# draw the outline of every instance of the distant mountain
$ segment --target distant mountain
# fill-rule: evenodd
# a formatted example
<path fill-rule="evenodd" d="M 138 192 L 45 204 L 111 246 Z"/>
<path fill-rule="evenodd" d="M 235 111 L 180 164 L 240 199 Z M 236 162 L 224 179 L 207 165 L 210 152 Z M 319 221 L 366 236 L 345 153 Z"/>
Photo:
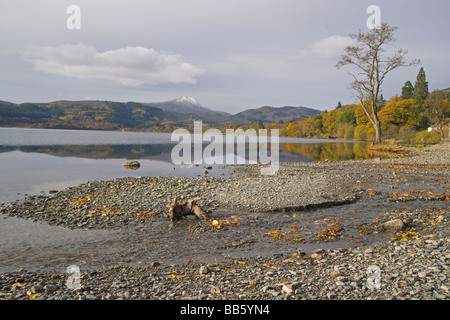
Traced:
<path fill-rule="evenodd" d="M 235 123 L 230 115 L 211 112 L 201 114 L 185 113 L 166 111 L 159 107 L 160 103 L 148 104 L 133 102 L 122 102 L 87 100 L 83 101 L 57 101 L 46 103 L 25 103 L 17 105 L 9 104 L 0 104 L 0 126 L 21 127 L 59 128 L 74 129 L 106 129 L 110 130 L 125 129 L 144 129 L 171 127 L 187 127 L 195 121 L 200 120 L 211 126 L 228 125 Z M 185 104 L 185 108 L 201 110 L 202 106 L 195 106 L 192 100 L 184 100 L 178 99 L 177 103 L 172 104 L 180 106 Z M 242 124 L 249 123 L 243 120 Z"/>
<path fill-rule="evenodd" d="M 250 121 L 260 121 L 264 122 L 281 121 L 290 121 L 311 116 L 314 116 L 321 113 L 322 111 L 306 107 L 301 106 L 297 107 L 292 106 L 276 107 L 264 106 L 259 108 L 246 110 L 235 115 L 232 118 L 236 120 L 243 119 Z"/>
<path fill-rule="evenodd" d="M 162 109 L 164 111 L 176 113 L 202 116 L 203 118 L 216 119 L 216 114 L 225 117 L 230 117 L 235 122 L 239 122 L 243 124 L 254 121 L 270 122 L 283 120 L 286 121 L 313 116 L 321 113 L 321 111 L 301 106 L 299 107 L 287 106 L 278 108 L 274 107 L 266 106 L 255 109 L 249 109 L 234 115 L 232 115 L 226 112 L 212 110 L 202 106 L 192 97 L 182 97 L 174 100 L 164 102 L 142 103 L 143 105 L 155 107 Z M 217 120 L 224 120 L 226 119 L 218 116 Z"/>
<path fill-rule="evenodd" d="M 450 100 L 450 88 L 446 88 L 446 89 L 441 90 L 447 98 L 448 99 Z"/>
<path fill-rule="evenodd" d="M 17 105 L 14 103 L 2 100 L 0 100 L 0 104 L 11 105 Z"/>
<path fill-rule="evenodd" d="M 158 108 L 143 105 L 133 102 L 124 103 L 108 101 L 83 100 L 85 101 L 57 101 L 46 103 L 23 103 L 18 105 L 6 104 L 0 105 L 0 125 L 7 126 L 25 126 L 49 128 L 100 129 L 141 128 L 157 126 L 166 121 L 171 121 L 176 117 L 167 115 L 164 111 Z"/>
<path fill-rule="evenodd" d="M 246 110 L 235 115 L 211 110 L 200 105 L 195 99 L 183 97 L 171 101 L 150 103 L 99 101 L 95 100 L 73 101 L 57 101 L 46 103 L 23 103 L 18 105 L 10 103 L 0 103 L 0 126 L 81 129 L 105 129 L 112 130 L 125 129 L 154 130 L 165 129 L 170 130 L 176 127 L 191 127 L 194 121 L 202 121 L 206 125 L 217 127 L 233 125 L 248 125 L 255 121 L 269 122 L 274 121 L 289 121 L 318 114 L 320 111 L 304 107 L 286 107 L 276 108 L 267 106 L 256 109 Z"/>
<path fill-rule="evenodd" d="M 165 111 L 186 114 L 204 115 L 205 114 L 219 114 L 227 116 L 231 115 L 225 112 L 216 111 L 206 108 L 200 105 L 194 98 L 190 97 L 182 97 L 177 99 L 169 101 L 163 102 L 141 103 L 145 105 L 159 108 Z"/>

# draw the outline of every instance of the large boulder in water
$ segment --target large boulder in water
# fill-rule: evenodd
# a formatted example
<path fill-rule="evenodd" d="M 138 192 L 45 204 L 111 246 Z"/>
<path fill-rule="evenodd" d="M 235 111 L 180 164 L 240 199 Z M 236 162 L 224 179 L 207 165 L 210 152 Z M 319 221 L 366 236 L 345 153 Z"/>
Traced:
<path fill-rule="evenodd" d="M 124 163 L 123 166 L 128 169 L 135 170 L 139 169 L 140 167 L 140 163 L 137 161 L 128 161 Z"/>
<path fill-rule="evenodd" d="M 396 219 L 394 220 L 388 221 L 382 224 L 382 228 L 385 230 L 396 231 L 402 231 L 406 229 L 406 224 L 400 219 Z"/>

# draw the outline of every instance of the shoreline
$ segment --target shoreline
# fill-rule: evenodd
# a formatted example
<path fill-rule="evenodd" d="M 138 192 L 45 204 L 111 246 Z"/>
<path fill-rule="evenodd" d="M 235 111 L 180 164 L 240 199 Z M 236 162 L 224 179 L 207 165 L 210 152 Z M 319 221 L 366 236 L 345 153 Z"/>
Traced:
<path fill-rule="evenodd" d="M 71 189 L 72 195 L 62 190 L 50 196 L 38 196 L 16 205 L 7 213 L 13 216 L 36 218 L 35 212 L 40 220 L 67 227 L 86 228 L 109 228 L 137 226 L 167 221 L 163 205 L 182 189 L 186 199 L 203 193 L 203 206 L 212 210 L 211 217 L 218 210 L 232 210 L 263 218 L 262 212 L 271 215 L 287 215 L 291 219 L 299 219 L 310 213 L 311 207 L 299 213 L 300 207 L 358 201 L 367 206 L 367 211 L 379 211 L 370 216 L 375 225 L 365 223 L 360 232 L 386 234 L 391 240 L 361 246 L 351 236 L 354 246 L 346 248 L 318 249 L 312 252 L 303 252 L 300 244 L 298 249 L 268 257 L 257 256 L 233 257 L 223 262 L 197 262 L 195 258 L 183 264 L 165 265 L 157 261 L 145 266 L 118 265 L 83 272 L 80 290 L 71 290 L 65 285 L 68 275 L 64 270 L 42 271 L 38 272 L 22 270 L 0 274 L 0 298 L 7 299 L 94 299 L 268 299 L 446 299 L 450 299 L 448 271 L 450 256 L 448 193 L 450 178 L 449 164 L 450 154 L 448 146 L 437 145 L 418 150 L 407 148 L 412 153 L 409 157 L 382 160 L 378 159 L 320 163 L 296 163 L 284 164 L 278 175 L 264 180 L 257 176 L 259 166 L 237 167 L 238 176 L 227 178 L 131 178 L 102 182 L 89 182 Z M 381 224 L 395 219 L 405 221 L 404 230 L 386 232 L 380 229 Z M 371 288 L 367 268 L 377 266 L 381 270 L 380 287 Z M 211 230 L 220 235 L 225 235 L 229 230 L 215 230 L 210 224 L 197 222 L 204 242 Z M 341 223 L 346 234 L 350 232 L 343 216 Z M 60 214 L 50 214 L 51 208 L 61 208 Z M 67 209 L 73 213 L 70 217 L 60 215 Z M 134 203 L 125 210 L 124 199 Z M 248 245 L 251 251 L 251 244 L 236 242 L 235 247 Z M 317 243 L 334 242 L 331 237 Z M 392 210 L 394 202 L 401 209 Z M 106 198 L 107 190 L 115 190 Z M 146 210 L 137 210 L 146 203 Z M 375 203 L 383 206 L 370 208 Z M 64 200 L 64 207 L 57 203 Z M 128 210 L 134 209 L 132 216 Z M 247 221 L 243 219 L 242 228 Z"/>

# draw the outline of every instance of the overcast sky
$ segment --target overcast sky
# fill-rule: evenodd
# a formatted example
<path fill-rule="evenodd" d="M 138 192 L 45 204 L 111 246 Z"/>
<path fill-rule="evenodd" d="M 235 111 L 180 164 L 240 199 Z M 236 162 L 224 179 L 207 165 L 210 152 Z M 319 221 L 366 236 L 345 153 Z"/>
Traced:
<path fill-rule="evenodd" d="M 275 106 L 306 106 L 322 110 L 332 110 L 340 100 L 345 104 L 355 101 L 349 88 L 351 68 L 337 70 L 335 66 L 344 47 L 350 43 L 348 35 L 359 30 L 368 31 L 366 22 L 370 15 L 366 11 L 369 5 L 378 5 L 381 10 L 381 21 L 398 27 L 395 46 L 408 50 L 407 59 L 421 59 L 421 65 L 393 70 L 382 88 L 385 99 L 398 94 L 407 80 L 414 82 L 421 66 L 425 69 L 430 90 L 450 88 L 450 0 L 417 1 L 413 0 L 386 1 L 336 0 L 305 1 L 301 0 L 72 0 L 0 0 L 0 99 L 17 103 L 30 102 L 48 102 L 58 100 L 99 100 L 151 102 L 172 100 L 182 96 L 192 97 L 205 107 L 234 113 L 266 105 Z M 66 10 L 71 4 L 80 7 L 80 29 L 69 29 L 66 22 L 73 13 Z"/>

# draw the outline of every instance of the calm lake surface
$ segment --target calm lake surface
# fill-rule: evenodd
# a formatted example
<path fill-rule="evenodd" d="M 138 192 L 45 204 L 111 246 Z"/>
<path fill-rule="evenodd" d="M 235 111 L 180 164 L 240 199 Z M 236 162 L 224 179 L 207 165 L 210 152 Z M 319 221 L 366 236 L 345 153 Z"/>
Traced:
<path fill-rule="evenodd" d="M 50 190 L 58 190 L 92 180 L 106 180 L 129 176 L 203 176 L 205 169 L 208 165 L 204 164 L 198 166 L 182 167 L 172 164 L 171 151 L 178 142 L 172 142 L 170 133 L 123 132 L 115 131 L 71 130 L 45 129 L 0 128 L 0 203 L 10 202 L 22 198 L 26 195 L 46 193 Z M 309 162 L 313 161 L 358 159 L 371 157 L 367 143 L 347 142 L 323 139 L 280 138 L 280 162 Z M 213 165 L 212 169 L 208 170 L 208 176 L 217 176 L 226 175 L 229 169 L 224 165 Z M 127 160 L 137 160 L 142 164 L 138 170 L 128 170 L 121 165 Z"/>
<path fill-rule="evenodd" d="M 130 176 L 203 176 L 208 165 L 202 164 L 196 166 L 182 167 L 172 164 L 171 151 L 178 142 L 171 142 L 171 134 L 134 132 L 40 129 L 0 128 L 0 205 L 22 199 L 28 195 L 48 194 L 50 190 L 60 190 L 89 181 L 111 179 Z M 111 250 L 121 250 L 122 245 L 126 247 L 123 236 L 115 231 L 78 229 L 72 230 L 37 222 L 0 215 L 0 272 L 16 271 L 21 267 L 36 269 L 59 266 L 64 269 L 72 262 L 95 257 L 108 257 Z M 371 158 L 368 148 L 370 144 L 322 139 L 306 139 L 280 138 L 280 163 L 303 162 Z M 227 176 L 233 167 L 222 165 L 213 165 L 208 171 L 208 176 Z M 127 160 L 138 160 L 142 166 L 137 170 L 128 170 L 121 165 Z"/>

